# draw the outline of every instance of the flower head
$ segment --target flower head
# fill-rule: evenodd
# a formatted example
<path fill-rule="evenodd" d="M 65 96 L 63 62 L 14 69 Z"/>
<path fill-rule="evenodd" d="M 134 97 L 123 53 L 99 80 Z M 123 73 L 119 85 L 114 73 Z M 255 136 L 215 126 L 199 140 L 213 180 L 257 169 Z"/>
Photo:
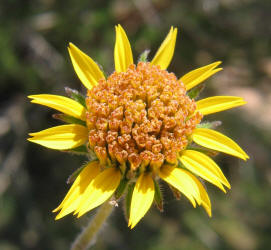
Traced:
<path fill-rule="evenodd" d="M 124 30 L 119 24 L 116 28 L 116 41 L 114 53 L 115 61 L 115 71 L 107 79 L 96 63 L 71 43 L 68 48 L 74 68 L 81 81 L 87 89 L 87 94 L 84 98 L 76 92 L 70 92 L 72 98 L 55 95 L 37 95 L 29 96 L 33 103 L 44 105 L 62 112 L 54 116 L 69 124 L 54 127 L 35 133 L 31 133 L 28 140 L 42 145 L 49 148 L 61 150 L 80 150 L 84 145 L 90 161 L 75 173 L 75 179 L 68 193 L 62 202 L 53 212 L 59 212 L 56 218 L 58 219 L 72 212 L 79 217 L 94 208 L 112 198 L 117 200 L 126 195 L 126 213 L 129 221 L 129 225 L 132 229 L 148 211 L 153 202 L 162 210 L 162 200 L 159 184 L 160 178 L 176 190 L 186 196 L 193 206 L 202 205 L 210 217 L 211 215 L 211 203 L 205 188 L 197 178 L 197 176 L 215 185 L 226 193 L 225 187 L 230 188 L 230 184 L 216 163 L 199 147 L 191 147 L 191 143 L 213 150 L 223 152 L 245 160 L 249 157 L 234 141 L 222 134 L 201 124 L 203 116 L 239 106 L 246 103 L 242 98 L 230 96 L 217 96 L 195 101 L 189 91 L 220 70 L 217 66 L 222 62 L 216 62 L 192 71 L 178 79 L 174 73 L 170 73 L 166 70 L 173 56 L 177 33 L 177 28 L 172 28 L 151 62 L 143 61 L 134 64 L 130 44 Z"/>

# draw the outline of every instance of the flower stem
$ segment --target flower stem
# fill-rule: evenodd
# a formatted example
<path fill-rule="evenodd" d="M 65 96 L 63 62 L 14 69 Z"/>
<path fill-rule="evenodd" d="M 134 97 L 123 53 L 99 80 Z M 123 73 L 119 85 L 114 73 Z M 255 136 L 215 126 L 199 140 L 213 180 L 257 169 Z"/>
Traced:
<path fill-rule="evenodd" d="M 99 209 L 96 214 L 95 217 L 90 220 L 88 224 L 82 231 L 78 236 L 73 243 L 71 247 L 71 250 L 87 250 L 90 246 L 94 244 L 95 242 L 96 237 L 102 226 L 111 213 L 114 207 L 110 202 L 105 202 Z"/>

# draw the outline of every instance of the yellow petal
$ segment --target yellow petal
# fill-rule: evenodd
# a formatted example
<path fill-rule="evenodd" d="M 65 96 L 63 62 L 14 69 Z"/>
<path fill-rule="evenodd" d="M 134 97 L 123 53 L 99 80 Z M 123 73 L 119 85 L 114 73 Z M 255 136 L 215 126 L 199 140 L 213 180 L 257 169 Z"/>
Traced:
<path fill-rule="evenodd" d="M 221 61 L 219 61 L 199 68 L 189 72 L 179 79 L 185 84 L 186 90 L 190 90 L 192 88 L 196 86 L 205 80 L 210 77 L 214 74 L 222 70 L 222 68 L 215 69 L 220 63 L 221 65 Z"/>
<path fill-rule="evenodd" d="M 126 72 L 128 68 L 132 63 L 133 65 L 133 57 L 131 47 L 129 41 L 125 32 L 121 26 L 122 25 L 119 25 L 115 27 L 116 33 L 116 39 L 114 52 L 115 70 L 118 72 Z"/>
<path fill-rule="evenodd" d="M 241 159 L 245 160 L 249 158 L 247 154 L 238 146 L 238 144 L 228 137 L 214 130 L 209 129 L 205 128 L 196 128 L 198 129 L 194 129 L 192 136 L 192 140 L 198 144 L 207 148 L 208 148 L 222 152 L 241 158 Z"/>
<path fill-rule="evenodd" d="M 100 166 L 98 162 L 96 160 L 95 162 L 91 162 L 83 169 L 74 182 L 69 191 L 62 202 L 61 203 L 53 212 L 57 212 L 61 209 L 60 213 L 56 216 L 56 219 L 59 219 L 72 212 L 76 210 L 78 207 L 82 198 L 87 187 L 95 177 L 99 174 L 100 170 Z"/>
<path fill-rule="evenodd" d="M 86 111 L 84 107 L 82 105 L 75 101 L 69 98 L 63 96 L 55 95 L 43 94 L 39 94 L 41 95 L 35 95 L 27 96 L 32 99 L 34 100 L 31 100 L 31 103 L 34 103 L 46 106 L 57 110 L 63 113 L 79 119 L 84 120 L 86 119 Z"/>
<path fill-rule="evenodd" d="M 160 65 L 161 69 L 167 69 L 167 68 L 171 61 L 174 54 L 175 46 L 177 35 L 177 28 L 174 28 L 172 26 L 167 36 L 156 53 L 152 61 L 151 62 L 152 65 Z"/>
<path fill-rule="evenodd" d="M 209 216 L 210 217 L 212 216 L 211 207 L 211 203 L 207 192 L 202 184 L 195 176 L 191 175 L 191 176 L 195 182 L 198 187 L 200 194 L 201 202 L 202 203 L 198 205 L 202 205 Z"/>
<path fill-rule="evenodd" d="M 185 195 L 187 197 L 194 207 L 196 207 L 196 204 L 195 199 L 200 205 L 201 201 L 200 194 L 197 184 L 194 181 L 192 176 L 194 176 L 192 174 L 185 170 L 171 166 L 172 165 L 163 165 L 160 170 L 159 172 L 159 176 L 165 181 Z"/>
<path fill-rule="evenodd" d="M 179 159 L 184 166 L 190 171 L 204 179 L 215 185 L 221 189 L 222 191 L 226 192 L 222 184 L 223 184 L 229 188 L 230 188 L 230 184 L 228 182 L 226 178 L 223 174 L 221 170 L 218 166 L 211 158 L 204 154 L 200 152 L 193 150 L 185 150 L 179 158 Z"/>
<path fill-rule="evenodd" d="M 204 115 L 206 115 L 222 111 L 236 107 L 246 104 L 246 102 L 241 97 L 229 96 L 213 96 L 215 97 L 211 97 L 200 100 L 196 102 L 197 107 L 197 111 L 199 111 Z"/>
<path fill-rule="evenodd" d="M 76 209 L 75 213 L 78 213 L 78 217 L 82 216 L 84 214 L 94 208 L 100 205 L 110 198 L 117 188 L 119 184 L 121 178 L 121 174 L 119 170 L 114 168 L 110 168 L 105 170 L 96 177 L 90 184 L 85 191 L 77 210 Z"/>
<path fill-rule="evenodd" d="M 149 173 L 142 173 L 136 182 L 136 183 L 132 196 L 131 204 L 129 221 L 128 226 L 132 229 L 141 219 L 146 213 L 149 209 L 153 201 L 155 192 L 153 179 Z"/>
<path fill-rule="evenodd" d="M 29 141 L 36 143 L 48 148 L 60 150 L 65 150 L 74 148 L 79 146 L 85 143 L 88 139 L 88 131 L 86 127 L 80 125 L 74 124 L 70 124 L 68 125 L 63 125 L 54 127 L 34 133 L 32 133 L 28 134 L 33 137 L 32 138 L 28 138 Z"/>
<path fill-rule="evenodd" d="M 82 83 L 87 89 L 92 89 L 93 86 L 97 85 L 97 84 L 100 79 L 104 79 L 104 76 L 98 65 L 88 56 L 79 49 L 74 45 L 70 42 L 69 45 L 68 49 L 72 62 L 75 71 Z"/>

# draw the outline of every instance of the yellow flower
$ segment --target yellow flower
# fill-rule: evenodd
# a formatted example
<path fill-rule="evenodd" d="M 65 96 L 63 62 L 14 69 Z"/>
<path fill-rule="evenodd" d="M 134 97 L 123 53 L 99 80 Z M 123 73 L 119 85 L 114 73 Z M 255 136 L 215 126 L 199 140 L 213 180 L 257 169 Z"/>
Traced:
<path fill-rule="evenodd" d="M 178 80 L 174 74 L 166 70 L 171 61 L 174 51 L 177 34 L 177 28 L 171 27 L 170 31 L 151 62 L 142 61 L 135 65 L 129 41 L 123 29 L 119 24 L 116 28 L 116 40 L 114 53 L 115 65 L 115 71 L 107 79 L 95 62 L 71 43 L 68 48 L 74 69 L 81 81 L 87 89 L 87 95 L 85 100 L 73 94 L 73 99 L 61 96 L 45 94 L 29 96 L 31 102 L 47 106 L 63 113 L 60 117 L 69 124 L 54 127 L 35 133 L 30 133 L 29 141 L 39 144 L 48 148 L 60 150 L 72 150 L 85 145 L 91 158 L 88 164 L 79 169 L 75 180 L 68 193 L 62 202 L 53 212 L 59 211 L 56 220 L 72 212 L 79 217 L 112 198 L 117 200 L 126 195 L 127 214 L 129 227 L 133 228 L 148 211 L 153 202 L 162 210 L 162 200 L 159 184 L 160 179 L 166 182 L 174 189 L 186 196 L 193 206 L 202 205 L 210 217 L 211 215 L 211 205 L 209 196 L 197 176 L 215 185 L 226 193 L 225 187 L 230 188 L 229 183 L 216 163 L 199 148 L 189 146 L 192 142 L 209 149 L 229 154 L 245 160 L 250 157 L 230 138 L 214 130 L 200 124 L 203 116 L 236 107 L 246 103 L 242 98 L 231 96 L 215 96 L 196 101 L 189 97 L 189 91 L 223 68 L 216 68 L 222 62 L 216 62 L 189 72 Z"/>

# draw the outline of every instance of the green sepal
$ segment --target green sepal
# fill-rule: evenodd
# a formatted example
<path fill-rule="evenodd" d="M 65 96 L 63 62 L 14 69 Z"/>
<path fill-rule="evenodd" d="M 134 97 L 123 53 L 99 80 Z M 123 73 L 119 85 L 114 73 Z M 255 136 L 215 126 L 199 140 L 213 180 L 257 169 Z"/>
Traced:
<path fill-rule="evenodd" d="M 115 192 L 115 197 L 117 201 L 121 196 L 122 196 L 126 189 L 127 185 L 129 181 L 128 179 L 124 178 L 120 181 L 120 183 L 118 187 Z"/>
<path fill-rule="evenodd" d="M 72 89 L 68 87 L 65 87 L 65 91 L 67 94 L 69 96 L 76 101 L 85 107 L 86 107 L 86 105 L 85 96 L 80 93 L 76 90 Z"/>
<path fill-rule="evenodd" d="M 155 193 L 154 198 L 155 204 L 160 211 L 161 212 L 163 212 L 163 198 L 161 190 L 159 185 L 157 181 L 155 179 L 154 181 Z"/>
<path fill-rule="evenodd" d="M 148 62 L 148 56 L 150 52 L 150 50 L 146 50 L 142 53 L 141 53 L 138 59 L 138 62 Z"/>
<path fill-rule="evenodd" d="M 196 99 L 200 96 L 199 95 L 205 87 L 205 84 L 201 84 L 195 87 L 186 94 L 192 99 Z"/>
<path fill-rule="evenodd" d="M 221 125 L 223 123 L 220 121 L 215 121 L 211 122 L 203 122 L 199 124 L 196 125 L 196 128 L 204 128 L 213 129 Z"/>
<path fill-rule="evenodd" d="M 125 206 L 124 209 L 126 221 L 127 219 L 127 222 L 130 215 L 130 211 L 132 196 L 135 185 L 135 182 L 134 182 L 132 183 L 129 185 L 128 184 L 127 192 L 125 200 L 125 204 L 124 202 Z"/>
<path fill-rule="evenodd" d="M 71 116 L 65 114 L 59 113 L 55 113 L 57 114 L 53 114 L 53 118 L 64 122 L 66 123 L 73 124 L 77 124 L 81 125 L 86 126 L 86 122 Z"/>
<path fill-rule="evenodd" d="M 74 171 L 68 178 L 66 182 L 68 184 L 69 184 L 73 183 L 78 176 L 81 172 L 87 165 L 88 164 L 84 164 L 84 165 Z"/>
<path fill-rule="evenodd" d="M 67 150 L 64 150 L 64 152 L 72 153 L 80 155 L 88 155 L 89 157 L 89 152 L 86 145 L 83 145 L 79 146 L 75 148 Z"/>

